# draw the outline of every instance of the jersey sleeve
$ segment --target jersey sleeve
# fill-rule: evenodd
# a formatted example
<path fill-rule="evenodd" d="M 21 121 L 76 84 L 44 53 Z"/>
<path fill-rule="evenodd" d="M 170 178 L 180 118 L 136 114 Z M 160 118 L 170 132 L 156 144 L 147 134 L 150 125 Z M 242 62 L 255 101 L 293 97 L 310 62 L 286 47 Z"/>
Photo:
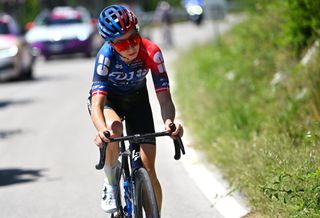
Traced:
<path fill-rule="evenodd" d="M 112 52 L 111 47 L 107 44 L 105 44 L 100 50 L 97 55 L 96 58 L 94 69 L 93 79 L 91 89 L 91 94 L 92 96 L 98 94 L 107 95 L 108 89 L 108 75 L 110 67 L 110 60 Z"/>
<path fill-rule="evenodd" d="M 159 47 L 155 44 L 150 42 L 148 46 L 149 60 L 149 66 L 151 71 L 156 93 L 169 90 L 169 80 L 166 69 L 163 56 L 161 51 Z"/>

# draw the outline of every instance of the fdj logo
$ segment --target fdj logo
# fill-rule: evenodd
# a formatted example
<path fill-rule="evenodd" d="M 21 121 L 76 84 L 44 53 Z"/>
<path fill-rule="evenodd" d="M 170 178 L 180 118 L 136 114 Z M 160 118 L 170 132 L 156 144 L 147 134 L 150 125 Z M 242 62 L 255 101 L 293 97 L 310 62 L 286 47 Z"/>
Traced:
<path fill-rule="evenodd" d="M 112 77 L 114 77 L 116 81 L 117 80 L 127 80 L 129 81 L 133 79 L 134 77 L 134 72 L 130 72 L 127 74 L 126 74 L 123 72 L 111 72 L 109 76 Z"/>
<path fill-rule="evenodd" d="M 114 78 L 114 80 L 120 81 L 127 80 L 125 81 L 137 80 L 141 80 L 139 79 L 145 77 L 148 72 L 148 70 L 144 69 L 139 69 L 139 70 L 126 73 L 122 71 L 116 72 L 118 71 L 112 72 L 110 72 L 109 76 L 110 78 Z"/>
<path fill-rule="evenodd" d="M 135 150 L 133 150 L 132 157 L 134 161 L 137 161 L 140 157 L 140 152 L 138 152 Z"/>

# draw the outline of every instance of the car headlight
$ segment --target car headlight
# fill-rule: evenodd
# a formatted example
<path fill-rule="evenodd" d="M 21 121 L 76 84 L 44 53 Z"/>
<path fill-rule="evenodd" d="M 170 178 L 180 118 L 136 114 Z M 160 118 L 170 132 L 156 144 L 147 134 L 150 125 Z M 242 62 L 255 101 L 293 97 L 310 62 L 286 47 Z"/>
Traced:
<path fill-rule="evenodd" d="M 201 15 L 203 12 L 203 10 L 201 6 L 197 5 L 191 5 L 193 6 L 188 6 L 187 9 L 188 14 L 192 16 L 195 15 Z"/>
<path fill-rule="evenodd" d="M 2 58 L 13 57 L 17 55 L 18 51 L 18 47 L 16 45 L 12 45 L 12 46 L 5 48 L 0 49 L 0 57 Z"/>
<path fill-rule="evenodd" d="M 8 51 L 9 56 L 16 56 L 18 52 L 18 48 L 15 44 L 13 47 L 12 45 L 9 49 L 9 53 Z"/>
<path fill-rule="evenodd" d="M 62 35 L 58 33 L 56 33 L 52 35 L 53 42 L 54 41 L 61 41 L 62 39 Z"/>
<path fill-rule="evenodd" d="M 89 33 L 81 32 L 82 33 L 78 33 L 77 37 L 80 41 L 84 41 L 88 39 L 89 37 Z"/>

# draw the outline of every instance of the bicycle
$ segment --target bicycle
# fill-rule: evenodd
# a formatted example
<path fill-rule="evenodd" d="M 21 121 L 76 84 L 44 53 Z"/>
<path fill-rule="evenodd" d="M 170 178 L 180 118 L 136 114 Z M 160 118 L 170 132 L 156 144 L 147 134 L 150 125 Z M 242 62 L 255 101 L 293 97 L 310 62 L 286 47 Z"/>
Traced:
<path fill-rule="evenodd" d="M 155 196 L 149 175 L 144 167 L 143 167 L 140 155 L 140 147 L 139 143 L 144 139 L 165 136 L 170 136 L 170 132 L 175 130 L 176 126 L 172 123 L 170 126 L 171 131 L 156 132 L 156 133 L 139 134 L 114 138 L 110 138 L 110 133 L 105 131 L 106 138 L 107 136 L 110 140 L 110 142 L 119 142 L 120 149 L 119 158 L 121 161 L 120 175 L 118 179 L 118 188 L 116 192 L 117 196 L 118 206 L 117 212 L 111 214 L 111 218 L 140 218 L 147 217 L 158 218 L 160 217 Z M 185 150 L 181 138 L 179 137 L 172 141 L 174 141 L 175 152 L 174 159 L 179 160 L 181 156 L 181 151 L 184 156 Z M 97 163 L 95 168 L 99 170 L 103 168 L 105 161 L 105 152 L 107 148 L 107 143 L 103 143 L 103 147 L 99 148 L 100 154 L 100 159 L 98 165 Z M 129 148 L 126 147 L 125 141 L 130 141 Z M 121 180 L 122 182 L 123 188 L 121 188 Z"/>

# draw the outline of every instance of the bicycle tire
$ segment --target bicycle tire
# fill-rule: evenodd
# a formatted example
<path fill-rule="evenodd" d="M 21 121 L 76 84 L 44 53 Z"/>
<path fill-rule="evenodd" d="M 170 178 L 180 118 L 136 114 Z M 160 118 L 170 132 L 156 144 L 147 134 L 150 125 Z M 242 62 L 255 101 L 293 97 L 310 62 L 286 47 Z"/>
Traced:
<path fill-rule="evenodd" d="M 122 164 L 121 173 L 120 171 L 118 177 L 119 175 L 117 194 L 117 198 L 118 208 L 117 212 L 112 214 L 111 218 L 132 218 L 132 216 L 130 215 L 128 215 L 128 211 L 125 208 L 127 207 L 125 198 L 124 181 L 128 179 L 129 173 L 128 162 L 126 158 L 123 158 L 122 160 Z M 131 198 L 130 195 L 128 196 L 132 201 L 132 199 L 133 196 L 131 194 Z M 131 192 L 132 194 L 132 189 Z"/>
<path fill-rule="evenodd" d="M 150 209 L 148 217 L 155 218 L 160 218 L 157 205 L 156 198 L 154 193 L 152 184 L 149 176 L 145 168 L 139 168 L 135 173 L 135 177 L 134 175 L 135 181 L 135 217 L 138 218 L 142 218 L 147 217 L 146 212 L 147 211 L 143 212 L 144 205 L 148 205 L 147 207 Z M 145 199 L 147 202 L 142 201 Z M 142 197 L 145 196 L 144 198 Z"/>
<path fill-rule="evenodd" d="M 117 196 L 118 208 L 117 212 L 111 214 L 110 218 L 126 218 L 125 214 L 124 216 L 124 212 L 123 210 L 121 197 L 123 194 L 123 193 L 120 187 L 120 183 L 118 184 L 119 186 L 119 190 L 117 192 Z"/>

